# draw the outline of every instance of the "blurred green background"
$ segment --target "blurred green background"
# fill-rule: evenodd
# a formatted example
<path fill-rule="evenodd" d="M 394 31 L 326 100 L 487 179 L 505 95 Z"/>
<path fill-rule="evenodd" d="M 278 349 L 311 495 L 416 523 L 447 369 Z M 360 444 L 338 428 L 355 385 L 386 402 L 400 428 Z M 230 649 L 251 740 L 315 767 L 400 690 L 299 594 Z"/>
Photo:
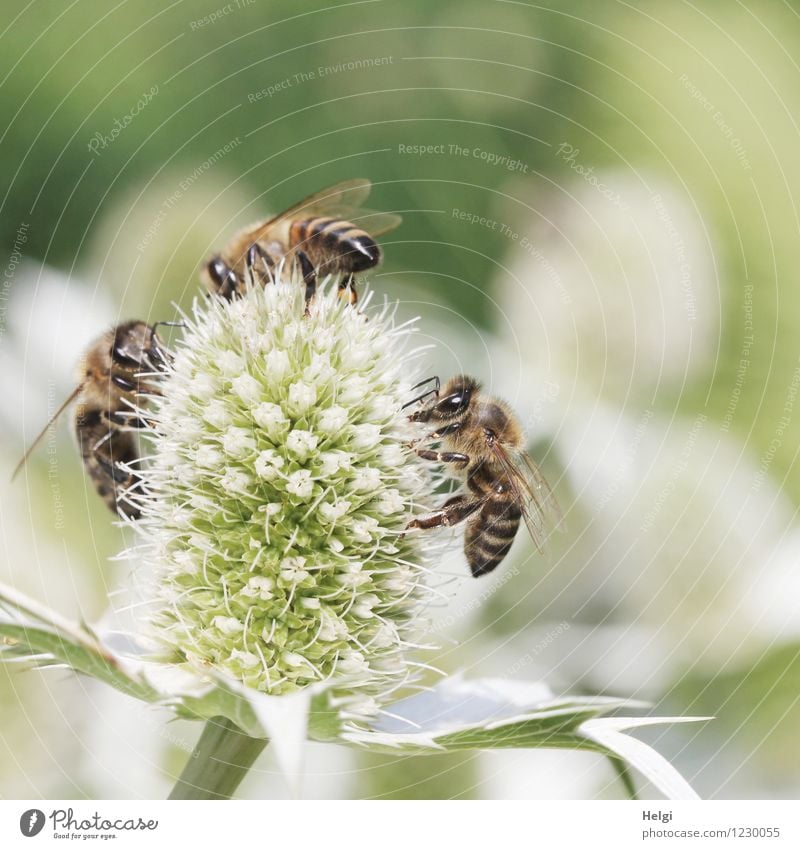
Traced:
<path fill-rule="evenodd" d="M 129 542 L 87 486 L 65 425 L 43 447 L 14 486 L 7 479 L 25 444 L 71 388 L 71 369 L 82 347 L 107 325 L 124 317 L 170 319 L 198 293 L 197 266 L 232 230 L 338 180 L 365 175 L 373 180 L 372 207 L 402 212 L 405 224 L 383 240 L 387 260 L 370 281 L 378 296 L 396 298 L 438 347 L 430 366 L 442 374 L 468 369 L 515 405 L 567 515 L 568 530 L 542 559 L 522 539 L 499 574 L 482 582 L 453 581 L 454 599 L 434 616 L 441 648 L 431 662 L 442 669 L 547 680 L 556 690 L 614 693 L 652 700 L 661 713 L 714 715 L 714 723 L 650 735 L 705 797 L 789 797 L 800 794 L 800 534 L 798 530 L 800 422 L 800 296 L 797 280 L 800 2 L 675 3 L 364 0 L 336 5 L 258 1 L 7 3 L 0 41 L 0 213 L 5 267 L 0 278 L 0 372 L 4 434 L 0 449 L 0 577 L 68 613 L 96 620 L 132 574 L 129 562 L 108 560 Z M 162 796 L 197 731 L 59 673 L 10 674 L 0 671 L 0 795 L 5 797 Z M 328 797 L 618 797 L 621 791 L 605 762 L 585 754 L 528 752 L 388 759 L 311 746 L 306 795 Z M 268 758 L 243 788 L 251 796 L 286 793 Z M 454 541 L 451 573 L 466 574 Z"/>

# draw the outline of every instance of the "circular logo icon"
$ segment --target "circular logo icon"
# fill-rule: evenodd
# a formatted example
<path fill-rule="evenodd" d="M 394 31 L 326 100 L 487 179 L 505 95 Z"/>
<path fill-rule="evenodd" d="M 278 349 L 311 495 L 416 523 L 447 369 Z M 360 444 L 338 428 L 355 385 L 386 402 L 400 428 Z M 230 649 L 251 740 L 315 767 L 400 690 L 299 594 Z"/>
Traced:
<path fill-rule="evenodd" d="M 32 837 L 38 835 L 44 827 L 45 821 L 45 815 L 41 810 L 33 808 L 24 812 L 20 818 L 20 830 L 22 834 L 28 837 Z"/>

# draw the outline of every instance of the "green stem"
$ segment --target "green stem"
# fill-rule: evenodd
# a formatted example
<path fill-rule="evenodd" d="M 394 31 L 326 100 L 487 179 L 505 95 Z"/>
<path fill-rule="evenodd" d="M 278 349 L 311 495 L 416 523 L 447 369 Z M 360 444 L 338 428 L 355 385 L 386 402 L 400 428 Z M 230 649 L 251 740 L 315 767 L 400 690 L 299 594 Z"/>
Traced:
<path fill-rule="evenodd" d="M 188 761 L 168 798 L 173 799 L 230 799 L 253 764 L 268 743 L 267 739 L 252 738 L 241 732 L 235 724 L 223 717 L 216 717 L 208 720 Z"/>
<path fill-rule="evenodd" d="M 638 800 L 638 796 L 633 776 L 626 762 L 617 758 L 609 756 L 611 764 L 624 786 L 628 799 L 633 800 Z"/>

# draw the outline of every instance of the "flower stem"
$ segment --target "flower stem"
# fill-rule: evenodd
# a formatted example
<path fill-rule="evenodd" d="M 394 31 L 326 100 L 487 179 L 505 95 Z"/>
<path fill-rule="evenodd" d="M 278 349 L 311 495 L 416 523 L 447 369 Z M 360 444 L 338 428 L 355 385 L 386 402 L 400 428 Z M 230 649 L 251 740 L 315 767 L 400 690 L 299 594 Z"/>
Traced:
<path fill-rule="evenodd" d="M 622 760 L 614 757 L 608 757 L 614 770 L 624 786 L 627 797 L 631 800 L 637 800 L 639 799 L 634 780 L 628 765 Z"/>
<path fill-rule="evenodd" d="M 250 737 L 239 730 L 234 723 L 223 717 L 215 717 L 208 720 L 188 761 L 168 798 L 185 800 L 230 799 L 257 758 L 267 745 L 268 740 Z"/>

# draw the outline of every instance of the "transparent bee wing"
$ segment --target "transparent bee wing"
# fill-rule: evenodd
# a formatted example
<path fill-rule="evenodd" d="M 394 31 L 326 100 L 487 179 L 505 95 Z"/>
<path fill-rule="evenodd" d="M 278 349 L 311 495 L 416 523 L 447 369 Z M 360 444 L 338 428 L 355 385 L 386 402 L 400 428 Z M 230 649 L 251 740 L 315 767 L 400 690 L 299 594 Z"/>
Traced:
<path fill-rule="evenodd" d="M 371 182 L 365 178 L 359 178 L 337 184 L 307 197 L 276 216 L 256 223 L 241 233 L 247 243 L 268 239 L 276 227 L 290 219 L 300 216 L 328 216 L 349 221 L 372 236 L 379 236 L 396 228 L 403 221 L 399 215 L 368 209 L 361 207 L 371 191 Z"/>
<path fill-rule="evenodd" d="M 539 468 L 524 451 L 509 450 L 496 443 L 492 449 L 497 460 L 503 469 L 510 483 L 527 529 L 537 549 L 541 553 L 545 549 L 551 527 L 563 530 L 563 516 L 552 491 Z"/>
<path fill-rule="evenodd" d="M 549 522 L 554 528 L 560 531 L 566 530 L 566 524 L 563 514 L 552 490 L 538 466 L 525 451 L 518 451 L 518 459 L 527 472 L 528 484 L 541 500 L 543 511 Z"/>
<path fill-rule="evenodd" d="M 345 209 L 338 213 L 339 217 L 349 221 L 358 227 L 364 230 L 371 236 L 376 237 L 396 229 L 402 222 L 402 217 L 396 214 L 367 209 L 351 208 L 349 211 Z"/>
<path fill-rule="evenodd" d="M 308 196 L 277 215 L 258 225 L 255 229 L 261 231 L 260 235 L 269 228 L 287 219 L 296 217 L 300 214 L 307 215 L 328 215 L 341 217 L 345 211 L 351 211 L 361 206 L 367 198 L 371 190 L 371 181 L 365 178 L 357 178 L 333 185 Z"/>
<path fill-rule="evenodd" d="M 70 404 L 78 395 L 83 389 L 85 384 L 81 382 L 65 400 L 50 418 L 40 432 L 29 446 L 13 471 L 11 479 L 13 481 L 24 466 L 28 459 L 48 430 L 59 418 Z"/>

